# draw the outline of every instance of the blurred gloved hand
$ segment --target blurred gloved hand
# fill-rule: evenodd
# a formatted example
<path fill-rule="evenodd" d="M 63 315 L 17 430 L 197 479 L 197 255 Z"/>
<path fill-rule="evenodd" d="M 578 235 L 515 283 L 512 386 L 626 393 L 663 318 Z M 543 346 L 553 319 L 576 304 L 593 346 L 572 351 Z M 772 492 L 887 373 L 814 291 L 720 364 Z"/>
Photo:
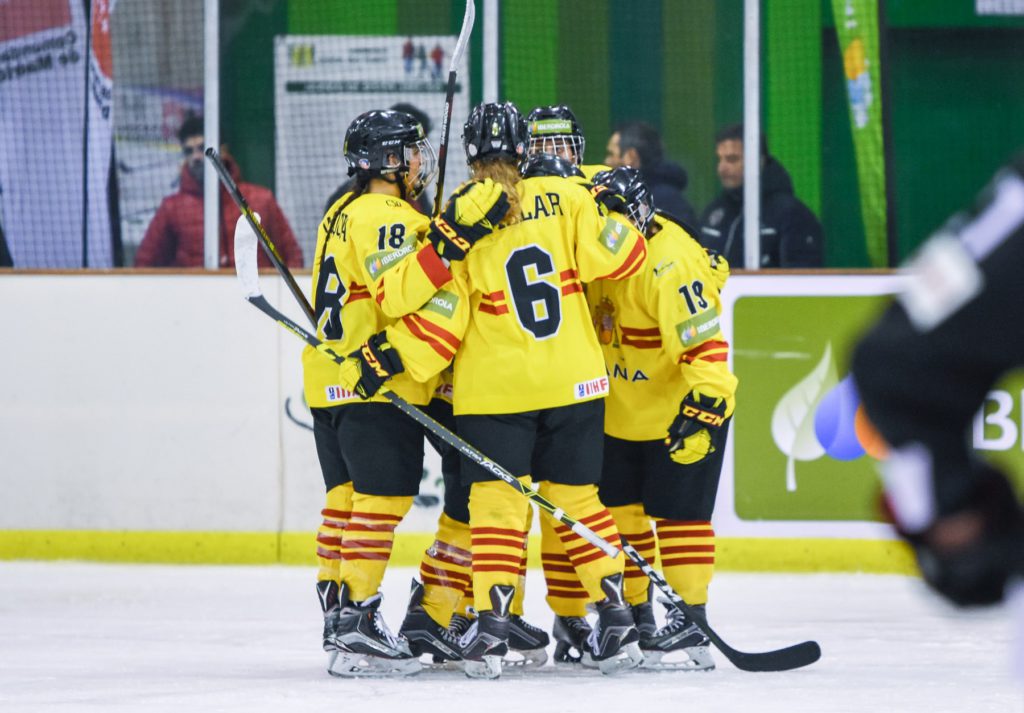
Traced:
<path fill-rule="evenodd" d="M 960 606 L 975 606 L 995 604 L 1003 600 L 1009 578 L 1024 576 L 1024 510 L 1006 476 L 989 465 L 981 465 L 975 486 L 962 504 L 948 513 L 938 515 L 924 530 L 909 533 L 895 516 L 898 507 L 887 507 L 897 529 L 913 548 L 923 577 L 927 584 L 948 600 Z"/>

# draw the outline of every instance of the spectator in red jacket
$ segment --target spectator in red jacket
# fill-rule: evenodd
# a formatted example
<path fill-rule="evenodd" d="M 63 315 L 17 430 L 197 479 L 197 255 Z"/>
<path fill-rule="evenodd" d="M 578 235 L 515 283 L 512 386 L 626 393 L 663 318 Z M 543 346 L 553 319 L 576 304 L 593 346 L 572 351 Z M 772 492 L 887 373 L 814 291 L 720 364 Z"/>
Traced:
<path fill-rule="evenodd" d="M 184 159 L 178 192 L 164 198 L 145 234 L 135 255 L 135 267 L 204 267 L 204 228 L 203 205 L 204 161 L 203 117 L 193 116 L 184 121 L 179 133 Z M 263 225 L 289 267 L 300 268 L 303 264 L 303 256 L 293 232 L 269 188 L 241 181 L 239 168 L 228 154 L 222 152 L 222 159 L 249 205 L 259 216 Z M 225 189 L 221 188 L 221 213 L 219 243 L 219 267 L 234 266 L 233 232 L 240 212 Z M 261 250 L 257 261 L 262 268 L 273 266 Z"/>

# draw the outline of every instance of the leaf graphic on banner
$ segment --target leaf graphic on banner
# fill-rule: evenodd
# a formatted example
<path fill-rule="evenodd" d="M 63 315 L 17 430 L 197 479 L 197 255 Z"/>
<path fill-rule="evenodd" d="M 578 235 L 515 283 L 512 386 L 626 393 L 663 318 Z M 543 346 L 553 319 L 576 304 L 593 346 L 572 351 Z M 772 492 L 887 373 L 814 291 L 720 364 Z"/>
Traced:
<path fill-rule="evenodd" d="M 827 342 L 822 358 L 810 373 L 785 393 L 773 411 L 771 426 L 773 440 L 779 449 L 788 457 L 786 473 L 786 487 L 789 492 L 796 491 L 795 460 L 814 460 L 825 454 L 825 450 L 817 440 L 814 427 L 815 410 L 822 399 L 837 382 L 836 370 L 832 362 L 831 344 Z"/>

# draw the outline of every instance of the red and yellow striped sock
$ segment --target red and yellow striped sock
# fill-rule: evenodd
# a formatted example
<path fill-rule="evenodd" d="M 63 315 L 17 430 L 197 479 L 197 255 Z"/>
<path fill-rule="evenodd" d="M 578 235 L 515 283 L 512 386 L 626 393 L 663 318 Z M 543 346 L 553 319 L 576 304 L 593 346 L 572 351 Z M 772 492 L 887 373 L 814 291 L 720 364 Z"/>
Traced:
<path fill-rule="evenodd" d="M 601 503 L 598 498 L 596 485 L 565 485 L 545 481 L 540 484 L 539 490 L 542 495 L 558 505 L 567 513 L 591 529 L 600 537 L 618 546 L 619 540 L 618 530 L 610 513 Z M 560 523 L 555 523 L 554 528 L 577 575 L 593 602 L 606 598 L 599 582 L 606 576 L 623 573 L 625 557 L 621 552 L 612 560 L 605 553 Z"/>
<path fill-rule="evenodd" d="M 527 519 L 524 529 L 526 536 L 523 543 L 523 548 L 517 587 L 510 606 L 510 614 L 521 616 L 524 614 L 524 602 L 525 598 L 528 550 L 528 539 L 534 515 L 534 510 L 531 503 L 527 508 Z"/>
<path fill-rule="evenodd" d="M 546 600 L 553 612 L 558 616 L 582 617 L 586 615 L 586 603 L 590 600 L 590 596 L 580 580 L 567 554 L 561 539 L 555 529 L 557 522 L 552 518 L 545 515 L 540 518 L 541 540 L 541 562 L 547 586 Z"/>
<path fill-rule="evenodd" d="M 378 591 L 392 550 L 395 529 L 412 505 L 413 498 L 409 496 L 377 496 L 355 492 L 352 501 L 352 515 L 344 531 L 341 544 L 341 562 L 340 581 L 349 585 L 351 600 L 359 602 L 372 596 Z"/>
<path fill-rule="evenodd" d="M 457 522 L 443 513 L 439 519 L 435 542 L 425 551 L 420 564 L 420 576 L 424 586 L 423 607 L 433 620 L 446 628 L 451 617 L 467 589 L 471 588 L 471 567 L 472 563 L 470 529 L 468 524 Z"/>
<path fill-rule="evenodd" d="M 637 551 L 645 559 L 653 566 L 657 566 L 657 543 L 650 519 L 644 512 L 642 504 L 637 503 L 628 505 L 609 508 L 620 533 Z M 624 578 L 624 592 L 626 600 L 631 604 L 640 604 L 648 601 L 649 578 L 628 558 L 625 563 Z"/>
<path fill-rule="evenodd" d="M 322 523 L 318 529 L 316 554 L 319 567 L 316 581 L 339 581 L 341 557 L 341 542 L 344 529 L 351 515 L 351 507 L 353 491 L 351 482 L 333 488 L 327 492 L 325 506 L 322 510 Z"/>
<path fill-rule="evenodd" d="M 708 587 L 713 575 L 715 555 L 715 536 L 710 521 L 677 521 L 658 518 L 656 522 L 658 542 L 661 558 L 662 569 L 665 578 L 672 587 L 688 604 L 695 605 L 706 604 L 708 597 Z"/>
<path fill-rule="evenodd" d="M 491 587 L 499 584 L 515 587 L 519 578 L 526 535 L 525 527 L 528 515 L 529 501 L 502 481 L 486 481 L 472 484 L 469 505 L 471 525 L 472 575 L 475 606 L 478 613 L 492 609 L 490 594 Z M 528 486 L 532 483 L 529 475 L 518 479 Z"/>

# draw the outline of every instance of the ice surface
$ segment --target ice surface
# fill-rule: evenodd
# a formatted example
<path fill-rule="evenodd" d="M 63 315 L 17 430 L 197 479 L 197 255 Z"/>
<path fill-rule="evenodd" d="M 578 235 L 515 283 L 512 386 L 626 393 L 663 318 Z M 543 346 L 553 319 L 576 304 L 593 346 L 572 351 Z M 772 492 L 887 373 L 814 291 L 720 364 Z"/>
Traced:
<path fill-rule="evenodd" d="M 713 583 L 708 615 L 721 636 L 736 648 L 757 652 L 813 638 L 821 642 L 823 659 L 807 669 L 785 673 L 744 673 L 716 654 L 719 669 L 708 673 L 632 673 L 609 679 L 597 673 L 566 675 L 550 666 L 532 674 L 509 675 L 497 681 L 470 681 L 460 673 L 425 673 L 407 680 L 345 681 L 327 676 L 320 641 L 322 621 L 313 589 L 314 570 L 294 567 L 196 567 L 0 562 L 0 709 L 3 713 L 79 711 L 176 711 L 384 713 L 398 712 L 497 713 L 503 712 L 738 713 L 1024 713 L 1024 689 L 1009 676 L 1011 625 L 1007 609 L 966 614 L 949 608 L 925 594 L 919 581 L 899 576 L 855 575 L 767 575 L 719 573 Z M 385 615 L 394 630 L 400 625 L 412 569 L 394 569 L 385 579 Z M 531 569 L 526 613 L 529 620 L 550 628 L 540 573 Z"/>

